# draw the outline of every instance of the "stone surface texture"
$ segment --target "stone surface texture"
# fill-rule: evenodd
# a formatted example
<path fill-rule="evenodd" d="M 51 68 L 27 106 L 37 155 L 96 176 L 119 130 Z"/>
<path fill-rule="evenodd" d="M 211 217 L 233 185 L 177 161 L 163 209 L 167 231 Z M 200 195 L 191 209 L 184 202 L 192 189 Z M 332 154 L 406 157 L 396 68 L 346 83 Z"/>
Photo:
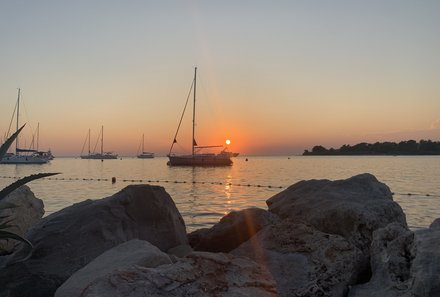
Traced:
<path fill-rule="evenodd" d="M 254 235 L 260 230 L 272 222 L 277 220 L 277 216 L 274 215 L 265 210 L 257 208 L 251 208 L 232 212 L 222 218 L 219 223 L 215 224 L 212 228 L 206 228 L 197 230 L 189 234 L 188 236 L 190 244 L 194 249 L 199 251 L 220 252 L 228 252 L 234 249 Z"/>
<path fill-rule="evenodd" d="M 435 221 L 429 228 L 414 231 L 410 231 L 395 223 L 389 225 L 385 228 L 377 230 L 374 234 L 374 238 L 371 250 L 371 256 L 373 275 L 370 281 L 364 284 L 355 286 L 349 291 L 349 297 L 383 296 L 384 297 L 431 297 L 440 296 L 440 228 Z"/>
<path fill-rule="evenodd" d="M 0 269 L 0 283 L 6 285 L 0 287 L 0 296 L 17 297 L 43 297 L 52 296 L 57 288 L 76 271 L 107 250 L 132 239 L 146 240 L 163 251 L 179 245 L 188 244 L 184 222 L 174 203 L 171 198 L 162 187 L 145 185 L 131 185 L 110 197 L 94 201 L 89 200 L 73 205 L 46 217 L 27 233 L 27 237 L 35 246 L 32 257 L 24 262 L 13 263 L 15 259 L 21 257 L 20 250 L 7 259 L 7 267 Z"/>
<path fill-rule="evenodd" d="M 4 220 L 10 221 L 11 227 L 5 230 L 15 233 L 23 237 L 29 229 L 31 227 L 40 221 L 44 214 L 44 205 L 42 200 L 35 197 L 35 196 L 28 186 L 24 185 L 14 191 L 0 201 L 1 216 L 5 216 Z M 9 241 L 0 240 L 0 251 L 3 250 L 7 252 L 12 252 L 15 246 L 18 242 L 14 240 L 7 240 Z M 4 209 L 5 205 L 13 205 L 16 207 Z"/>
<path fill-rule="evenodd" d="M 149 267 L 156 267 L 160 265 L 172 263 L 168 255 L 161 251 L 156 247 L 145 241 L 134 239 L 121 244 L 107 251 L 96 258 L 88 264 L 73 274 L 62 286 L 58 288 L 55 294 L 55 297 L 66 297 L 77 296 L 91 283 L 98 278 L 119 269 L 126 269 L 134 266 Z"/>
<path fill-rule="evenodd" d="M 273 280 L 266 270 L 248 259 L 220 253 L 195 252 L 187 257 L 179 259 L 176 263 L 169 265 L 164 265 L 152 268 L 137 267 L 119 270 L 98 279 L 87 287 L 81 294 L 71 297 L 95 297 L 99 296 L 114 297 L 139 297 L 150 296 L 161 297 L 213 296 L 220 297 L 240 297 L 251 296 L 256 297 L 277 296 Z"/>
<path fill-rule="evenodd" d="M 294 222 L 286 219 L 265 228 L 255 236 L 232 252 L 233 255 L 249 257 L 269 270 L 277 284 L 277 290 L 280 296 L 344 296 L 348 290 L 348 286 L 357 282 L 366 264 L 366 259 L 358 248 L 341 236 L 323 233 L 312 226 Z"/>
<path fill-rule="evenodd" d="M 269 211 L 276 214 L 282 218 L 290 218 L 296 221 L 303 221 L 326 233 L 340 235 L 347 239 L 363 250 L 368 251 L 374 230 L 384 227 L 393 222 L 397 222 L 406 227 L 406 218 L 400 206 L 393 201 L 390 189 L 384 184 L 378 181 L 373 175 L 366 173 L 343 180 L 330 181 L 326 180 L 319 180 L 301 181 L 267 200 Z"/>

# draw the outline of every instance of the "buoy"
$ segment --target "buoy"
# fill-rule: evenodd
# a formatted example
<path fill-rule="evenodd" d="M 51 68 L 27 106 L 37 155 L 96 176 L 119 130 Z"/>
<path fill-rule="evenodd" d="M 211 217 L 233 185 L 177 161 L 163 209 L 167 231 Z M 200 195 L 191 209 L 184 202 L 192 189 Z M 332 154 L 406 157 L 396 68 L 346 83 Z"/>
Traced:
<path fill-rule="evenodd" d="M 246 158 L 245 160 L 247 163 L 248 159 L 248 158 Z"/>
<path fill-rule="evenodd" d="M 111 182 L 112 180 L 112 184 L 116 183 L 116 177 L 112 177 Z"/>

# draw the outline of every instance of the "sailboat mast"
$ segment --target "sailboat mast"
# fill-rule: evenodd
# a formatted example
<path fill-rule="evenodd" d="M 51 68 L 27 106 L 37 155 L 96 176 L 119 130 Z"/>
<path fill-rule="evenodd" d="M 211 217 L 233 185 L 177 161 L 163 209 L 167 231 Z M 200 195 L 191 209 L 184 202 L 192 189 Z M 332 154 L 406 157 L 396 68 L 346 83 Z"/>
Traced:
<path fill-rule="evenodd" d="M 20 88 L 18 88 L 18 94 L 17 105 L 17 109 L 16 126 L 16 131 L 18 131 L 19 127 L 19 114 L 20 98 Z M 18 135 L 16 138 L 16 153 L 18 156 L 19 139 Z"/>
<path fill-rule="evenodd" d="M 195 122 L 196 100 L 196 81 L 197 67 L 195 67 L 194 78 L 194 89 L 193 96 L 194 94 L 193 103 L 193 118 L 192 135 L 192 155 L 194 155 L 195 139 Z"/>
<path fill-rule="evenodd" d="M 37 134 L 36 149 L 38 152 L 39 148 L 39 124 L 38 122 L 37 129 Z"/>
<path fill-rule="evenodd" d="M 102 125 L 101 138 L 101 155 L 103 155 L 103 127 Z"/>
<path fill-rule="evenodd" d="M 90 156 L 91 151 L 90 150 L 90 129 L 89 127 L 88 134 L 88 155 Z"/>
<path fill-rule="evenodd" d="M 141 154 L 145 153 L 144 152 L 144 135 L 143 133 L 142 140 L 142 150 Z"/>

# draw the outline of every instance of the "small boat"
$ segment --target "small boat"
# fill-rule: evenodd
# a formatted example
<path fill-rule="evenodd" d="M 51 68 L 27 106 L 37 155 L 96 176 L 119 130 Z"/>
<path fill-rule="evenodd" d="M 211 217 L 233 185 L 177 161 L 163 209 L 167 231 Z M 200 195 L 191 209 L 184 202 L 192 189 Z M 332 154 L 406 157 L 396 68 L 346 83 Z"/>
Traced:
<path fill-rule="evenodd" d="M 144 149 L 144 133 L 142 136 L 141 153 L 139 154 L 137 154 L 137 158 L 145 159 L 150 158 L 154 158 L 154 153 L 150 152 L 145 152 Z"/>
<path fill-rule="evenodd" d="M 229 166 L 233 163 L 229 154 L 221 153 L 216 154 L 212 153 L 200 153 L 201 150 L 211 148 L 224 147 L 220 145 L 202 146 L 198 146 L 195 140 L 195 114 L 196 92 L 197 70 L 196 66 L 194 73 L 194 77 L 193 82 L 191 88 L 193 92 L 193 108 L 192 131 L 192 142 L 191 140 L 192 153 L 189 155 L 177 155 L 172 153 L 173 146 L 177 143 L 177 137 L 182 119 L 185 112 L 189 97 L 188 97 L 174 138 L 168 156 L 169 160 L 167 164 L 170 166 Z"/>
<path fill-rule="evenodd" d="M 104 141 L 103 132 L 104 134 L 103 125 L 101 131 L 101 132 L 98 138 L 98 140 L 100 136 L 101 140 L 101 148 L 100 153 L 91 152 L 90 147 L 90 128 L 88 132 L 88 137 L 86 138 L 86 142 L 88 139 L 88 152 L 87 156 L 82 154 L 83 152 L 85 143 L 84 142 L 82 153 L 81 151 L 81 159 L 96 159 L 100 160 L 109 159 L 117 159 L 118 155 L 111 152 L 104 152 L 103 147 Z M 96 149 L 96 144 L 95 147 Z"/>
<path fill-rule="evenodd" d="M 16 145 L 15 154 L 11 153 L 6 154 L 0 161 L 1 164 L 45 164 L 49 162 L 49 159 L 39 153 L 38 150 L 30 149 L 25 149 L 19 148 L 19 136 L 16 137 L 15 143 Z M 22 90 L 18 89 L 18 95 L 16 109 L 16 132 L 19 128 L 19 120 L 20 98 L 21 91 Z"/>

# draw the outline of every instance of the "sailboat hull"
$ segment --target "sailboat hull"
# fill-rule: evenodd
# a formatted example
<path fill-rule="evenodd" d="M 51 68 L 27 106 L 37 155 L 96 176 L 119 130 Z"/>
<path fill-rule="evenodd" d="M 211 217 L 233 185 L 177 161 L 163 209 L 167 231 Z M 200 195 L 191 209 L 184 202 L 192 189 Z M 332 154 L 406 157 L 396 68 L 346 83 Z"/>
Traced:
<path fill-rule="evenodd" d="M 48 163 L 48 159 L 41 157 L 36 156 L 12 155 L 13 156 L 8 156 L 1 159 L 0 164 L 44 164 Z"/>
<path fill-rule="evenodd" d="M 201 154 L 199 155 L 193 155 L 173 156 L 169 156 L 169 160 L 168 165 L 171 166 L 228 166 L 232 166 L 232 161 L 229 156 L 209 154 Z"/>
<path fill-rule="evenodd" d="M 154 153 L 150 153 L 144 152 L 143 153 L 137 156 L 137 158 L 144 159 L 148 159 L 156 157 L 154 155 Z"/>
<path fill-rule="evenodd" d="M 81 156 L 81 159 L 97 159 L 101 160 L 108 159 L 117 159 L 118 157 L 117 155 L 109 154 L 93 154 L 91 155 Z"/>

